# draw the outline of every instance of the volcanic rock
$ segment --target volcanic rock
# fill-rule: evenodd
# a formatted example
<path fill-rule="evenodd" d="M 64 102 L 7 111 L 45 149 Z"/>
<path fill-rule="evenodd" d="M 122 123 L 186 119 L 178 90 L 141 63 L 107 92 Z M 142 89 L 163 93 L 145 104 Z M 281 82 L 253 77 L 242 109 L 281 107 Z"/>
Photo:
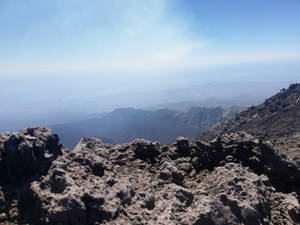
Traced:
<path fill-rule="evenodd" d="M 291 160 L 283 156 L 269 145 L 244 132 L 229 134 L 225 134 L 210 142 L 196 141 L 180 138 L 170 145 L 164 146 L 141 139 L 126 144 L 113 146 L 105 144 L 94 138 L 84 139 L 84 143 L 76 145 L 77 152 L 65 152 L 54 160 L 47 172 L 38 179 L 31 181 L 29 187 L 20 193 L 18 212 L 16 216 L 18 222 L 23 221 L 29 224 L 64 224 L 68 225 L 91 224 L 211 224 L 219 225 L 224 224 L 300 224 L 299 191 L 300 171 L 298 166 Z M 19 206 L 26 205 L 29 209 L 25 210 Z"/>
<path fill-rule="evenodd" d="M 234 118 L 216 126 L 212 130 L 197 137 L 200 140 L 212 140 L 218 136 L 225 133 L 231 133 L 240 131 L 244 131 L 271 143 L 276 148 L 286 155 L 300 164 L 300 119 L 299 121 L 300 113 L 300 84 L 291 84 L 288 89 L 283 89 L 277 94 L 265 100 L 265 102 L 260 105 L 251 107 L 235 116 Z"/>
<path fill-rule="evenodd" d="M 59 139 L 57 135 L 53 134 L 51 130 L 44 128 L 28 128 L 17 132 L 0 134 L 0 194 L 0 221 L 1 223 L 10 221 L 12 223 L 18 221 L 17 223 L 21 223 L 22 212 L 21 208 L 31 207 L 31 203 L 27 201 L 27 192 L 30 182 L 38 178 L 47 172 L 52 163 L 58 156 L 63 154 L 64 150 L 63 146 L 59 144 Z"/>

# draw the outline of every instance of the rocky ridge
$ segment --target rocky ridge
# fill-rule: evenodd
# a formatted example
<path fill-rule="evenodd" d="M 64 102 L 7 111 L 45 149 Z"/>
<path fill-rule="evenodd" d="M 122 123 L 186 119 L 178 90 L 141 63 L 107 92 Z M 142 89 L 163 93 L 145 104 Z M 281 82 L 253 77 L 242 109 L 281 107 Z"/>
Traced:
<path fill-rule="evenodd" d="M 51 224 L 55 225 L 103 224 L 216 224 L 250 224 L 300 224 L 299 190 L 300 184 L 300 169 L 294 161 L 284 156 L 270 145 L 244 132 L 221 135 L 209 142 L 179 137 L 173 144 L 160 146 L 160 143 L 139 139 L 127 144 L 117 145 L 104 144 L 97 138 L 83 138 L 74 151 L 66 151 L 58 142 L 58 137 L 49 130 L 40 128 L 29 128 L 16 133 L 1 134 L 1 171 L 11 171 L 8 176 L 1 172 L 0 211 L 0 223 L 5 224 Z M 10 163 L 12 153 L 17 160 Z"/>
<path fill-rule="evenodd" d="M 296 161 L 300 164 L 300 119 L 299 121 L 300 113 L 300 84 L 291 84 L 288 89 L 283 89 L 277 94 L 265 100 L 263 104 L 251 107 L 235 116 L 234 118 L 216 126 L 209 132 L 199 135 L 197 139 L 204 140 L 211 140 L 222 134 L 241 131 L 245 131 L 264 140 L 269 142 L 283 153 L 288 155 L 292 159 Z"/>

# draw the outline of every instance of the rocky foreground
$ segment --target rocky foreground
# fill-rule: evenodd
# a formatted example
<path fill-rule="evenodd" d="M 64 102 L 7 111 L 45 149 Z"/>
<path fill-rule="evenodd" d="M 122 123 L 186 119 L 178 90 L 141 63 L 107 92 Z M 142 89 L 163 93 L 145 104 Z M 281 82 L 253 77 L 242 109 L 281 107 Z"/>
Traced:
<path fill-rule="evenodd" d="M 60 144 L 57 136 L 47 129 L 41 128 L 28 128 L 16 133 L 5 133 L 0 136 L 0 224 L 46 224 L 61 225 L 94 224 L 175 224 L 214 225 L 237 224 L 251 225 L 300 224 L 300 207 L 299 203 L 300 185 L 300 168 L 295 162 L 262 141 L 244 132 L 220 135 L 208 143 L 200 140 L 195 141 L 179 137 L 173 144 L 162 146 L 158 143 L 139 139 L 127 144 L 119 145 L 108 145 L 95 138 L 84 138 L 76 147 L 74 151 L 68 151 Z"/>

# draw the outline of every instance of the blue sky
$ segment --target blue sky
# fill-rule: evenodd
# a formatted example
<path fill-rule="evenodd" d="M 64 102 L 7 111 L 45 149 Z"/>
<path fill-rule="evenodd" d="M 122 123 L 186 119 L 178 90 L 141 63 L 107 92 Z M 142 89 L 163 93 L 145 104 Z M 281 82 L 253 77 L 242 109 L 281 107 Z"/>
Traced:
<path fill-rule="evenodd" d="M 181 71 L 248 64 L 273 63 L 300 62 L 300 0 L 253 0 L 249 1 L 231 0 L 151 0 L 147 1 L 133 0 L 50 0 L 45 1 L 35 0 L 0 0 L 0 9 L 0 77 L 29 75 L 52 76 L 59 74 L 83 74 L 101 76 L 121 75 L 120 76 L 137 74 L 142 77 L 151 74 L 169 74 Z"/>

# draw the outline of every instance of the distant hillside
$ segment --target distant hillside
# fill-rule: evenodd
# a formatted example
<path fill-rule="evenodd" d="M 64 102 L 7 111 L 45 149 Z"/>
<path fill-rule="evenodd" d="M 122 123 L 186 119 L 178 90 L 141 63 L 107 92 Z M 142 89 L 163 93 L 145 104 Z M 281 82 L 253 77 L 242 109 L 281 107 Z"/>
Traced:
<path fill-rule="evenodd" d="M 17 98 L 1 89 L 2 95 L 7 97 L 1 99 L 0 116 L 0 132 L 11 131 L 15 131 L 27 127 L 37 126 L 48 127 L 55 124 L 71 123 L 84 120 L 95 118 L 95 114 L 110 112 L 118 108 L 123 108 L 132 107 L 147 110 L 157 110 L 166 108 L 176 110 L 187 110 L 193 107 L 222 107 L 227 108 L 233 105 L 246 106 L 256 105 L 262 103 L 267 97 L 272 95 L 282 88 L 288 86 L 289 82 L 239 82 L 217 83 L 213 84 L 197 82 L 192 86 L 182 83 L 175 87 L 164 85 L 164 88 L 160 89 L 141 90 L 131 89 L 127 91 L 123 91 L 107 94 L 103 93 L 103 87 L 95 87 L 91 89 L 91 93 L 85 93 L 80 95 L 76 90 L 76 96 L 68 96 L 65 92 L 58 95 L 45 90 L 48 88 L 39 86 L 39 95 L 34 94 L 32 98 L 23 96 Z M 27 93 L 23 82 L 18 81 L 21 85 L 16 88 L 16 82 L 12 82 L 11 90 L 19 90 L 19 93 Z M 102 83 L 93 81 L 93 86 Z M 97 94 L 92 94 L 96 89 L 100 92 Z M 51 97 L 45 97 L 48 93 Z"/>
<path fill-rule="evenodd" d="M 85 136 L 101 138 L 103 142 L 115 144 L 132 141 L 136 138 L 145 138 L 154 141 L 159 141 L 164 144 L 171 142 L 179 136 L 194 137 L 199 133 L 207 131 L 216 124 L 223 122 L 245 108 L 241 107 L 233 107 L 226 109 L 220 107 L 212 108 L 195 107 L 185 111 L 177 111 L 166 109 L 152 111 L 130 108 L 125 108 L 117 109 L 112 112 L 105 115 L 87 120 L 53 126 L 52 129 L 60 136 L 62 143 L 72 149 L 80 139 Z"/>
<path fill-rule="evenodd" d="M 210 140 L 224 133 L 230 133 L 240 131 L 246 131 L 251 134 L 262 138 L 262 139 L 270 142 L 282 151 L 288 154 L 292 158 L 296 160 L 300 163 L 300 88 L 300 84 L 291 84 L 288 89 L 283 89 L 277 94 L 265 100 L 263 104 L 248 109 L 236 115 L 233 119 L 229 120 L 224 123 L 217 126 L 212 130 L 204 134 L 199 135 L 197 139 L 203 139 Z"/>

